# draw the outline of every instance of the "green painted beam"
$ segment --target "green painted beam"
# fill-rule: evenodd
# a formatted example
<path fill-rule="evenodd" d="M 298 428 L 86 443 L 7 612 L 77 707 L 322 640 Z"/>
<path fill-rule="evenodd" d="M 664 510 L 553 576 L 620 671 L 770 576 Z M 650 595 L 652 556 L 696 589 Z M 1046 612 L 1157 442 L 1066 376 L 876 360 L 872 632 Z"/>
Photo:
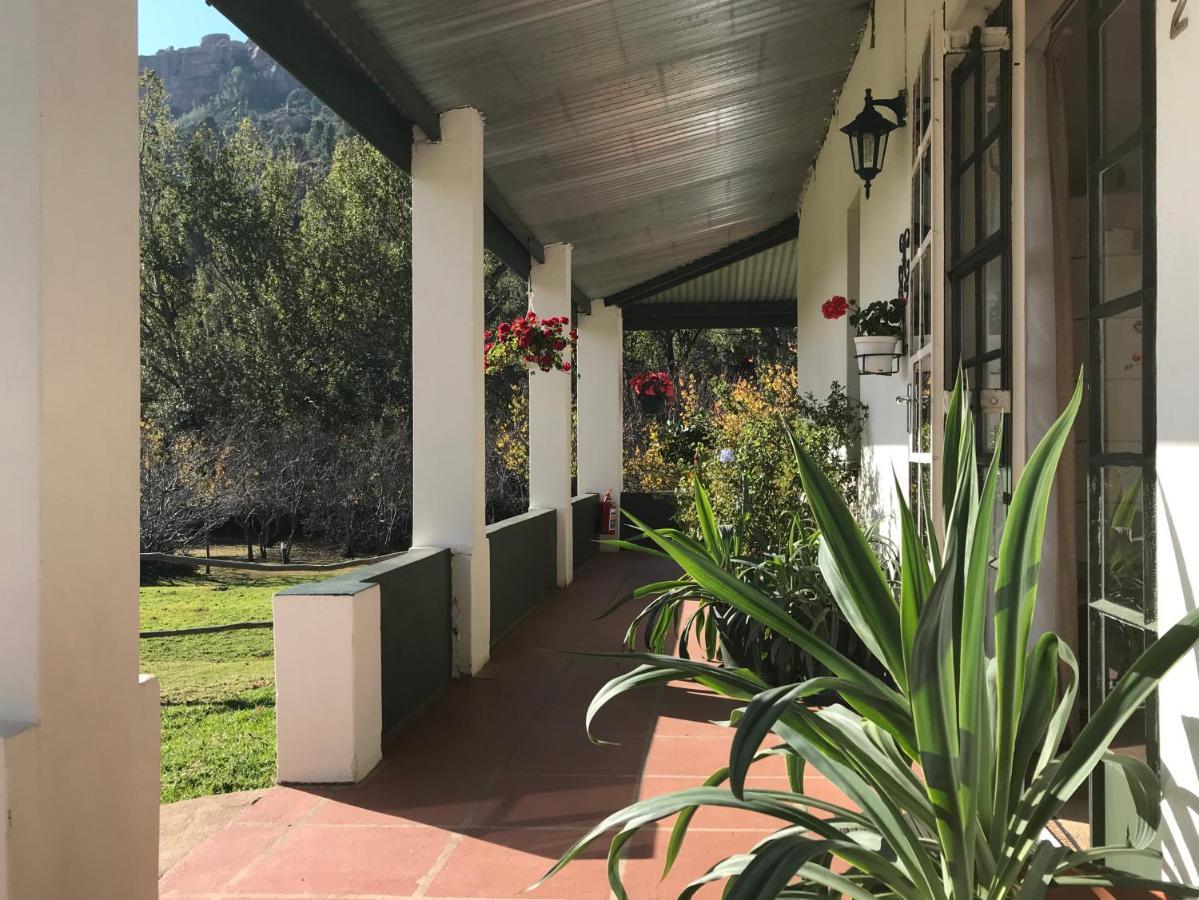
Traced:
<path fill-rule="evenodd" d="M 624 331 L 671 330 L 686 328 L 740 328 L 763 327 L 797 327 L 797 302 L 793 299 L 767 301 L 672 303 L 642 303 L 626 306 L 623 312 Z"/>

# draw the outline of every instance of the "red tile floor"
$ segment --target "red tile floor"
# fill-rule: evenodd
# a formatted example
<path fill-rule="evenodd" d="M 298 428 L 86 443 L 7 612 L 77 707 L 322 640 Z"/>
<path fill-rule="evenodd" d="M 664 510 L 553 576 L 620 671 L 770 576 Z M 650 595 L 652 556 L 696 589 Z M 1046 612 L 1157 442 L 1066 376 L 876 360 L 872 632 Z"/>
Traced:
<path fill-rule="evenodd" d="M 580 571 L 573 586 L 550 597 L 494 648 L 492 660 L 479 677 L 454 681 L 408 722 L 386 746 L 384 762 L 362 784 L 341 788 L 275 788 L 169 870 L 160 881 L 161 897 L 196 900 L 312 898 L 554 898 L 558 900 L 607 899 L 606 841 L 532 893 L 524 893 L 584 831 L 610 813 L 637 799 L 695 785 L 727 761 L 729 731 L 709 722 L 726 718 L 731 704 L 684 683 L 629 694 L 598 716 L 596 734 L 615 745 L 593 745 L 584 733 L 584 710 L 598 688 L 629 663 L 564 654 L 561 650 L 609 651 L 617 649 L 633 608 L 598 622 L 596 617 L 635 586 L 670 574 L 662 561 L 627 553 L 597 556 Z M 749 847 L 772 828 L 772 821 L 736 811 L 704 809 L 695 818 L 683 851 L 668 879 L 660 879 L 669 822 L 630 845 L 623 869 L 632 898 L 670 898 L 718 859 Z M 758 785 L 785 786 L 782 766 L 767 762 L 756 767 Z M 831 792 L 829 784 L 809 775 L 809 792 Z M 719 896 L 714 886 L 698 896 Z"/>

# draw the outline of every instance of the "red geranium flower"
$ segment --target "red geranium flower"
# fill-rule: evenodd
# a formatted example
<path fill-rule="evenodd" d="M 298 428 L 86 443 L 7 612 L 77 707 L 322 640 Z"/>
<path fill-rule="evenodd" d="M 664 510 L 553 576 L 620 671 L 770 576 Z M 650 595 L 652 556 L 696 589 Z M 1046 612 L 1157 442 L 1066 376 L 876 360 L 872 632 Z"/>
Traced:
<path fill-rule="evenodd" d="M 849 307 L 847 299 L 844 296 L 836 295 L 827 300 L 821 307 L 821 311 L 824 318 L 831 320 L 842 318 L 847 312 Z"/>
<path fill-rule="evenodd" d="M 578 337 L 572 332 L 567 337 L 566 330 L 571 320 L 566 315 L 540 318 L 532 309 L 507 322 L 500 323 L 493 329 L 484 331 L 484 372 L 491 373 L 513 368 L 522 370 L 536 367 L 545 372 L 554 370 L 570 372 L 572 367 L 568 359 L 573 353 Z"/>
<path fill-rule="evenodd" d="M 630 379 L 629 384 L 635 396 L 640 397 L 651 397 L 664 396 L 668 399 L 673 399 L 675 395 L 675 387 L 673 381 L 667 372 L 663 371 L 638 373 Z"/>

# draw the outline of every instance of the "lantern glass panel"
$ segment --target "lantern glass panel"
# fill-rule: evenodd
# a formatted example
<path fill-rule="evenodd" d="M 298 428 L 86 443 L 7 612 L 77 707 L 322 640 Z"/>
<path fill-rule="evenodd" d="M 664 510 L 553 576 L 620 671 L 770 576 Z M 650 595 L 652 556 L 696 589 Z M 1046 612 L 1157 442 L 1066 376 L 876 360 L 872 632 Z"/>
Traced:
<path fill-rule="evenodd" d="M 877 157 L 876 159 L 877 145 L 876 136 L 869 132 L 864 132 L 861 136 L 861 145 L 862 143 L 861 155 L 862 167 L 868 170 L 872 169 L 877 172 Z"/>
<path fill-rule="evenodd" d="M 890 130 L 881 133 L 883 134 L 877 139 L 876 150 L 875 170 L 879 173 L 883 169 L 889 136 Z"/>

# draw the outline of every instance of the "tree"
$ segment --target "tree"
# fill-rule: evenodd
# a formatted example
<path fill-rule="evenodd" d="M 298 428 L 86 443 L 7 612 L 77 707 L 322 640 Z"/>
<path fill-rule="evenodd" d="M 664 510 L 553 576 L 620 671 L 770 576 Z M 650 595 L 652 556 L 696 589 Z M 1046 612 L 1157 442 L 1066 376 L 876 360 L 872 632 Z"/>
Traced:
<path fill-rule="evenodd" d="M 294 368 L 306 386 L 302 402 L 335 426 L 374 421 L 385 411 L 394 414 L 411 406 L 411 199 L 409 178 L 361 138 L 354 138 L 338 143 L 329 175 L 312 187 L 302 205 L 296 263 L 300 300 L 283 325 Z"/>

